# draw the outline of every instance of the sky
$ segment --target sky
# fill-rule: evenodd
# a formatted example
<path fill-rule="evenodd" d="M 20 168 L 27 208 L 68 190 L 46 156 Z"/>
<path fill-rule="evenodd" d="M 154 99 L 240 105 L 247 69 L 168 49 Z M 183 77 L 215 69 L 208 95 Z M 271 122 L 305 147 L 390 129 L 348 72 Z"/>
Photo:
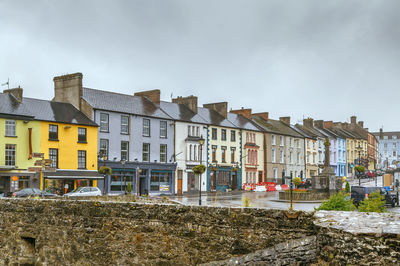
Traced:
<path fill-rule="evenodd" d="M 310 0 L 245 0 L 241 1 L 231 0 L 115 0 L 111 1 L 93 0 L 38 0 L 34 1 L 0 0 L 0 84 L 10 79 L 10 87 L 22 86 L 25 96 L 51 100 L 54 95 L 53 76 L 79 72 L 83 73 L 83 86 L 128 94 L 147 89 L 160 89 L 162 100 L 170 101 L 171 97 L 197 95 L 200 104 L 227 101 L 229 109 L 252 108 L 253 112 L 269 112 L 270 118 L 277 119 L 281 116 L 290 116 L 292 125 L 308 118 L 349 122 L 350 116 L 356 115 L 370 131 L 377 131 L 383 126 L 384 131 L 400 131 L 399 115 L 400 81 L 400 0 L 375 1 L 335 0 L 330 1 Z"/>

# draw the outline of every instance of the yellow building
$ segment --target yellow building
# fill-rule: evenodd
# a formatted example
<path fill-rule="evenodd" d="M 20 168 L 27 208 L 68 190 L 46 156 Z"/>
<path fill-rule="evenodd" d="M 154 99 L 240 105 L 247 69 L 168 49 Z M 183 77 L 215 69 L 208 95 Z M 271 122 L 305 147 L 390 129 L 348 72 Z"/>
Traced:
<path fill-rule="evenodd" d="M 4 151 L 5 157 L 0 156 L 0 192 L 12 192 L 27 187 L 35 187 L 53 192 L 63 193 L 65 188 L 69 191 L 79 186 L 96 186 L 98 180 L 103 178 L 97 172 L 97 125 L 89 119 L 82 113 L 70 104 L 22 97 L 22 88 L 7 90 L 0 97 L 0 130 L 5 137 L 0 140 L 0 155 Z"/>

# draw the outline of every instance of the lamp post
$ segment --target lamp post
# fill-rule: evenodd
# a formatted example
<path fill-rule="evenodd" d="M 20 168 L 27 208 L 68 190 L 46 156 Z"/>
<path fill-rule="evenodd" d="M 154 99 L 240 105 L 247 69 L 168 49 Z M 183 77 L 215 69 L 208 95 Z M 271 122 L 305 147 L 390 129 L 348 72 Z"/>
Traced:
<path fill-rule="evenodd" d="M 122 159 L 121 159 L 120 163 L 121 163 L 123 167 L 123 171 L 124 187 L 124 192 L 125 196 L 127 194 L 126 187 L 126 181 L 125 170 L 125 166 L 126 160 Z"/>
<path fill-rule="evenodd" d="M 198 140 L 200 147 L 200 166 L 202 163 L 202 146 L 204 145 L 205 139 L 201 136 L 199 140 Z M 202 179 L 202 174 L 200 174 L 199 177 L 199 207 L 201 204 L 201 195 Z"/>
<path fill-rule="evenodd" d="M 104 174 L 103 187 L 103 195 L 107 194 L 106 193 L 106 176 L 108 175 Z M 103 155 L 105 156 L 102 156 L 103 164 L 104 168 L 106 165 L 107 156 Z"/>

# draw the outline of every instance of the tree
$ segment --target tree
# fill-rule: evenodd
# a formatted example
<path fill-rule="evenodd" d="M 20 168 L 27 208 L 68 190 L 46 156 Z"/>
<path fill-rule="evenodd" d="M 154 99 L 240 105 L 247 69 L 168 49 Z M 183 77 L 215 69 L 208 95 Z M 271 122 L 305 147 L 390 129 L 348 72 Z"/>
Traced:
<path fill-rule="evenodd" d="M 323 201 L 320 207 L 316 208 L 316 210 L 340 211 L 352 211 L 356 210 L 356 208 L 353 203 L 353 199 L 350 199 L 350 197 L 344 193 L 340 191 L 330 196 L 332 197 L 327 200 Z"/>
<path fill-rule="evenodd" d="M 360 202 L 360 204 L 358 208 L 359 212 L 376 212 L 380 213 L 386 211 L 385 204 L 386 203 L 385 196 L 380 194 L 380 193 L 379 189 L 378 191 L 374 192 L 369 195 L 369 198 L 367 198 Z"/>
<path fill-rule="evenodd" d="M 346 193 L 350 193 L 350 185 L 348 181 L 347 180 L 345 187 L 345 191 Z"/>
<path fill-rule="evenodd" d="M 293 178 L 293 183 L 295 184 L 296 188 L 302 183 L 302 181 L 300 177 L 297 177 Z"/>

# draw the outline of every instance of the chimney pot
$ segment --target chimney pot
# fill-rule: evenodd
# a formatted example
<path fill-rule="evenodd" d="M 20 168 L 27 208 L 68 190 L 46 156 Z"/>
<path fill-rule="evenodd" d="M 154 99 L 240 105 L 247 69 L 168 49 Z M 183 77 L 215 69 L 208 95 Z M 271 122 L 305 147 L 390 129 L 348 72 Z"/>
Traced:
<path fill-rule="evenodd" d="M 290 116 L 286 116 L 288 117 L 280 117 L 279 120 L 285 124 L 290 126 Z"/>
<path fill-rule="evenodd" d="M 351 123 L 352 124 L 356 124 L 357 122 L 357 117 L 356 116 L 352 116 L 350 117 Z"/>
<path fill-rule="evenodd" d="M 79 110 L 81 110 L 82 85 L 83 74 L 82 73 L 78 73 L 70 74 L 59 76 L 53 77 L 54 85 L 54 91 L 55 96 L 53 101 L 60 102 L 70 103 Z"/>
<path fill-rule="evenodd" d="M 221 102 L 217 103 L 203 104 L 203 107 L 209 109 L 213 110 L 217 112 L 225 118 L 227 118 L 227 113 L 228 115 L 227 109 L 228 103 L 226 102 Z"/>
<path fill-rule="evenodd" d="M 268 121 L 269 117 L 269 112 L 260 112 L 262 113 L 258 113 L 252 114 L 259 117 L 267 121 Z"/>
<path fill-rule="evenodd" d="M 23 95 L 23 89 L 18 86 L 18 88 L 9 89 L 5 90 L 3 90 L 3 93 L 11 94 L 16 98 L 19 103 L 22 101 Z"/>
<path fill-rule="evenodd" d="M 179 96 L 178 98 L 172 99 L 172 101 L 173 103 L 182 104 L 189 108 L 189 109 L 195 113 L 196 113 L 199 111 L 197 110 L 198 106 L 198 99 L 196 96 L 190 95 L 192 96 L 185 97 Z"/>
<path fill-rule="evenodd" d="M 233 113 L 241 115 L 249 119 L 251 119 L 252 115 L 252 109 L 248 108 L 249 109 L 245 109 L 242 107 L 241 109 L 237 110 L 231 110 L 230 113 Z"/>
<path fill-rule="evenodd" d="M 160 90 L 156 89 L 152 90 L 150 90 L 138 92 L 134 93 L 134 96 L 146 97 L 155 104 L 159 105 L 160 103 Z"/>

